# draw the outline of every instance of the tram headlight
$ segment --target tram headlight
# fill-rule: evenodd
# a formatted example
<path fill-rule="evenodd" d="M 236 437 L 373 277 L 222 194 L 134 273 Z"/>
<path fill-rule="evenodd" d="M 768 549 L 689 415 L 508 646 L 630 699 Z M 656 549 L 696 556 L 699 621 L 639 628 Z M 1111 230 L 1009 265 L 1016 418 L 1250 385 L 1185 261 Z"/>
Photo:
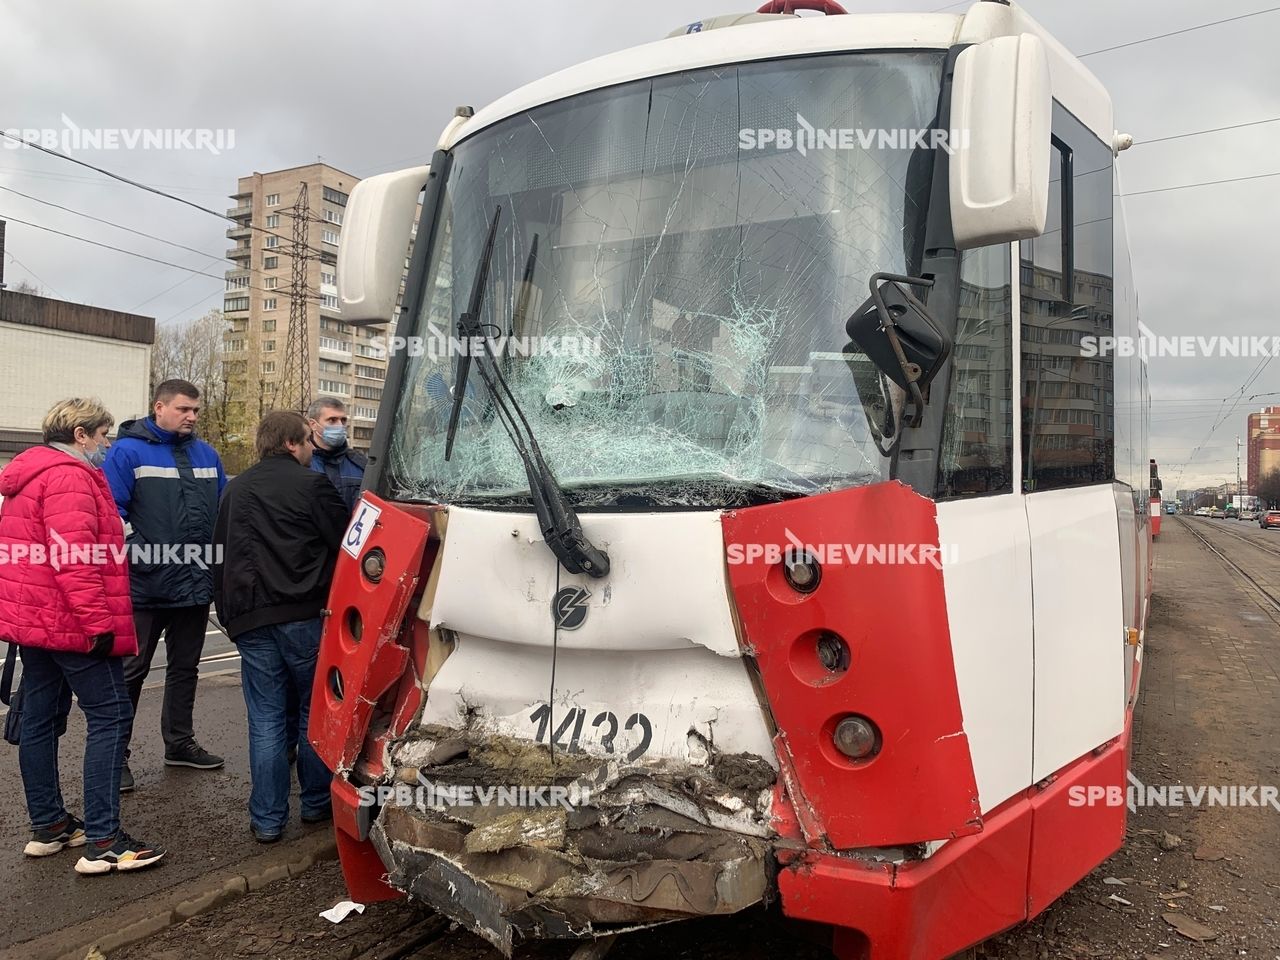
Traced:
<path fill-rule="evenodd" d="M 836 726 L 834 733 L 834 743 L 840 753 L 854 760 L 865 760 L 877 753 L 881 742 L 879 732 L 872 721 L 857 715 L 843 718 Z"/>
<path fill-rule="evenodd" d="M 376 547 L 365 555 L 362 564 L 362 570 L 366 578 L 375 583 L 380 581 L 385 571 L 386 560 L 384 551 L 380 548 Z"/>
<path fill-rule="evenodd" d="M 784 556 L 783 567 L 784 576 L 789 585 L 799 593 L 808 594 L 817 589 L 821 579 L 821 567 L 813 555 L 804 550 L 789 549 Z"/>

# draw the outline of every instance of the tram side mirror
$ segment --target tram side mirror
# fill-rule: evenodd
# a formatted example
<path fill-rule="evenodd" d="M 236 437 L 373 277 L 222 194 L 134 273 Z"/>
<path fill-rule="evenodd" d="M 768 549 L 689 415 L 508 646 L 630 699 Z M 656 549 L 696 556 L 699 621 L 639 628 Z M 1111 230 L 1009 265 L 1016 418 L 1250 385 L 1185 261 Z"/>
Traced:
<path fill-rule="evenodd" d="M 419 197 L 430 175 L 426 165 L 365 178 L 352 189 L 345 209 L 341 242 L 337 254 L 337 289 L 343 321 L 357 326 L 393 322 L 396 318 L 397 303 Z"/>
<path fill-rule="evenodd" d="M 959 249 L 1030 238 L 1043 234 L 1048 209 L 1052 99 L 1048 60 L 1043 42 L 1032 34 L 996 38 L 968 47 L 957 57 L 953 79 L 950 126 L 959 136 L 949 163 L 950 205 L 954 238 Z"/>
<path fill-rule="evenodd" d="M 941 369 L 951 351 L 951 340 L 929 313 L 924 304 L 910 292 L 909 285 L 928 286 L 932 281 L 877 273 L 872 279 L 872 294 L 852 315 L 846 323 L 846 331 L 850 339 L 869 360 L 894 383 L 905 391 L 924 390 Z"/>

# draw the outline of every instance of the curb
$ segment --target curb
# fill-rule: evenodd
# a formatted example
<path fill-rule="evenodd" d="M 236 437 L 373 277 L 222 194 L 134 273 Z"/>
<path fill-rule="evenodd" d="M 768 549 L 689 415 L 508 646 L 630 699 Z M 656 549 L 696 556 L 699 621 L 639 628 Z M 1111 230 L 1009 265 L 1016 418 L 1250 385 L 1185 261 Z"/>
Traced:
<path fill-rule="evenodd" d="M 217 908 L 283 879 L 297 877 L 317 863 L 337 859 L 336 841 L 331 830 L 303 838 L 280 850 L 249 859 L 159 893 L 112 915 L 96 917 L 70 928 L 15 945 L 13 949 L 29 960 L 84 960 L 91 949 L 107 955 L 147 939 L 170 927 Z"/>

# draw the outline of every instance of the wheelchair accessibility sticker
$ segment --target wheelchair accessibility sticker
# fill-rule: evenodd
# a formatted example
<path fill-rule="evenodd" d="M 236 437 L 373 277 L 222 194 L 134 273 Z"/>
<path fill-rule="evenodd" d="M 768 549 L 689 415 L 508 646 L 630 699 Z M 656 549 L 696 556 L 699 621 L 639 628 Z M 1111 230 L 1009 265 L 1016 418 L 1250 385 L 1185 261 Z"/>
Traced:
<path fill-rule="evenodd" d="M 360 553 L 376 524 L 381 512 L 379 508 L 365 501 L 361 500 L 343 538 L 342 549 L 354 558 L 359 559 Z"/>

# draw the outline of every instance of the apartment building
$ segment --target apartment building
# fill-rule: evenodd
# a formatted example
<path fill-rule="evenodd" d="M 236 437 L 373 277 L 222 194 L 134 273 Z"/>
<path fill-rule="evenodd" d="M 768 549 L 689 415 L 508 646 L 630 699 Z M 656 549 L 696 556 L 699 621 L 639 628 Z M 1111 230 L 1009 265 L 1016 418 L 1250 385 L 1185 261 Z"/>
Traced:
<path fill-rule="evenodd" d="M 1257 495 L 1259 481 L 1269 473 L 1280 469 L 1280 406 L 1268 406 L 1257 412 L 1249 414 L 1247 421 L 1247 471 L 1248 493 Z"/>
<path fill-rule="evenodd" d="M 294 206 L 304 183 L 307 189 L 306 245 L 310 251 L 305 263 L 309 397 L 332 395 L 344 400 L 351 418 L 351 446 L 368 449 L 386 374 L 386 360 L 378 357 L 369 341 L 386 333 L 382 327 L 357 328 L 343 321 L 337 298 L 336 263 L 347 199 L 359 178 L 321 162 L 266 173 L 240 178 L 228 216 L 235 222 L 226 235 L 235 245 L 228 250 L 224 310 L 229 329 L 225 339 L 225 365 L 241 429 L 249 436 L 263 413 L 287 402 L 283 386 L 294 272 Z"/>

